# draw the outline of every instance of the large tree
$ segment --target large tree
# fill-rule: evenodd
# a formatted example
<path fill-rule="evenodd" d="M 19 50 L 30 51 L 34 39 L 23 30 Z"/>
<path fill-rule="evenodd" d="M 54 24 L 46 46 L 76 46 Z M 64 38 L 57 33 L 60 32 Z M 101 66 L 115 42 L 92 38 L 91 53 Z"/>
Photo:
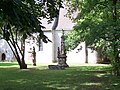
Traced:
<path fill-rule="evenodd" d="M 69 12 L 68 16 L 72 16 L 71 15 L 74 11 L 78 11 L 79 12 L 77 18 L 74 19 L 77 24 L 76 25 L 74 28 L 75 29 L 66 36 L 67 38 L 66 42 L 67 42 L 69 50 L 70 49 L 75 48 L 80 42 L 85 41 L 88 47 L 92 47 L 94 49 L 99 51 L 102 50 L 102 54 L 103 52 L 105 56 L 109 57 L 113 66 L 114 72 L 116 75 L 120 75 L 120 59 L 119 55 L 120 51 L 119 49 L 120 45 L 120 36 L 119 38 L 120 32 L 120 22 L 119 18 L 120 12 L 120 4 L 118 0 L 71 0 L 71 2 L 69 2 L 69 0 L 68 0 L 67 4 L 70 8 L 69 7 Z"/>
<path fill-rule="evenodd" d="M 37 33 L 39 34 L 39 38 L 43 40 L 43 41 L 47 43 L 50 40 L 44 34 L 42 30 L 43 27 L 44 29 L 44 26 L 42 26 L 41 19 L 46 18 L 48 21 L 49 24 L 51 20 L 53 20 L 54 17 L 57 17 L 58 13 L 60 7 L 62 7 L 62 1 L 60 0 L 26 0 L 1 0 L 0 3 L 0 28 L 1 32 L 0 32 L 3 36 L 3 38 L 7 41 L 13 52 L 17 60 L 19 65 L 20 65 L 20 69 L 24 69 L 28 67 L 27 66 L 25 63 L 24 59 L 25 41 L 25 40 L 29 35 L 30 37 L 33 33 Z M 19 36 L 21 41 L 22 41 L 22 49 L 18 44 L 18 36 Z"/>

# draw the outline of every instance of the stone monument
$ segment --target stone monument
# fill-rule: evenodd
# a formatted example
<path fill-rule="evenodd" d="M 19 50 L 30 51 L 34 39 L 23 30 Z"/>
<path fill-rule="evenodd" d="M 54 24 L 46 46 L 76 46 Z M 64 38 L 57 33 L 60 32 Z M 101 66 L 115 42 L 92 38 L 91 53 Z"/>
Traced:
<path fill-rule="evenodd" d="M 64 39 L 65 41 L 64 34 L 64 30 L 62 30 L 61 43 L 61 47 L 58 47 L 58 54 L 57 52 L 58 56 L 57 54 L 58 61 L 58 65 L 64 67 L 69 67 L 67 63 L 66 64 L 67 57 L 65 48 L 65 44 Z"/>
<path fill-rule="evenodd" d="M 36 66 L 36 56 L 35 47 L 33 47 L 33 53 L 32 51 L 33 60 L 32 58 L 33 64 L 33 66 Z"/>

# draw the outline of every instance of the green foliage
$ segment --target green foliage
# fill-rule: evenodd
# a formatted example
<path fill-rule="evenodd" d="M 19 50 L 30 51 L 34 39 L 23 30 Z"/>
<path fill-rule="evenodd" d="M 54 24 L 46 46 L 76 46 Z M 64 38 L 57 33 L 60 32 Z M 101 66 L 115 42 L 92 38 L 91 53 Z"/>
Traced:
<path fill-rule="evenodd" d="M 53 0 L 47 0 L 47 2 L 43 2 L 39 1 L 37 3 L 33 0 L 1 0 L 0 5 L 0 24 L 2 28 L 6 23 L 7 23 L 17 28 L 18 31 L 19 29 L 19 33 L 26 34 L 34 33 L 39 32 L 37 33 L 43 34 L 42 30 L 40 30 L 44 27 L 41 24 L 40 20 L 44 18 L 47 18 L 49 23 L 55 16 L 56 18 L 57 12 L 58 14 L 59 7 L 62 7 L 62 1 L 60 0 L 55 1 Z M 44 36 L 43 38 L 45 38 Z"/>
<path fill-rule="evenodd" d="M 41 39 L 46 43 L 50 41 L 47 36 L 45 36 L 42 30 L 44 27 L 43 25 L 42 27 L 41 19 L 46 18 L 48 21 L 49 24 L 51 20 L 58 15 L 59 8 L 63 7 L 62 6 L 62 0 L 35 0 L 37 1 L 33 0 L 1 0 L 0 3 L 0 36 L 3 35 L 3 37 L 8 43 L 15 56 L 16 57 L 19 64 L 19 65 L 23 66 L 21 65 L 25 64 L 24 60 L 21 60 L 20 61 L 20 56 L 22 56 L 22 59 L 24 59 L 25 41 L 25 40 L 28 36 L 32 36 L 33 33 L 35 33 L 39 34 L 40 38 Z M 18 38 L 22 41 L 22 50 L 20 47 L 17 42 Z"/>
<path fill-rule="evenodd" d="M 67 48 L 68 50 L 73 49 L 81 42 L 85 41 L 88 47 L 91 47 L 96 50 L 100 48 L 102 48 L 102 51 L 110 58 L 113 63 L 111 64 L 114 64 L 113 67 L 115 66 L 116 69 L 119 69 L 120 65 L 119 66 L 120 61 L 119 58 L 119 54 L 120 52 L 118 50 L 120 46 L 120 24 L 119 26 L 120 20 L 119 21 L 120 11 L 120 6 L 118 1 L 116 4 L 116 0 L 111 1 L 107 0 L 78 0 L 76 1 L 80 3 L 75 3 L 75 0 L 72 0 L 71 3 L 70 3 L 67 5 L 71 7 L 75 5 L 77 6 L 69 9 L 68 15 L 70 15 L 74 12 L 72 11 L 78 10 L 79 12 L 77 17 L 75 20 L 76 23 L 77 21 L 77 24 L 71 32 L 66 35 L 67 39 L 66 42 L 68 46 Z M 117 9 L 117 10 L 115 9 L 116 7 Z M 117 12 L 117 16 L 116 14 Z M 68 1 L 69 3 L 69 0 Z M 118 19 L 115 19 L 116 18 Z M 109 52 L 110 51 L 112 52 Z"/>
<path fill-rule="evenodd" d="M 79 39 L 80 37 L 79 32 L 73 31 L 70 32 L 66 34 L 68 35 L 65 35 L 65 44 L 66 48 L 65 46 L 66 50 L 70 50 L 75 48 L 80 42 Z"/>

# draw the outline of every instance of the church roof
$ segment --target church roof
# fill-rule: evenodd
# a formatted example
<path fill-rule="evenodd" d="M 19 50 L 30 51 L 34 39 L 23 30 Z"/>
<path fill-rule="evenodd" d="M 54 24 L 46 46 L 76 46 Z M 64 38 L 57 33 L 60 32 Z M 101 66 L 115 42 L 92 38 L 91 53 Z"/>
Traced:
<path fill-rule="evenodd" d="M 72 29 L 75 24 L 74 22 L 73 24 L 73 21 L 64 15 L 68 14 L 67 13 L 67 10 L 63 8 L 60 9 L 59 18 L 58 25 L 56 29 L 57 30 L 63 30 L 61 29 L 66 30 L 72 30 Z M 42 19 L 41 21 L 43 26 L 47 27 L 46 28 L 45 30 L 52 30 L 52 27 L 54 23 L 54 21 L 53 21 L 49 24 L 48 24 L 46 19 Z"/>

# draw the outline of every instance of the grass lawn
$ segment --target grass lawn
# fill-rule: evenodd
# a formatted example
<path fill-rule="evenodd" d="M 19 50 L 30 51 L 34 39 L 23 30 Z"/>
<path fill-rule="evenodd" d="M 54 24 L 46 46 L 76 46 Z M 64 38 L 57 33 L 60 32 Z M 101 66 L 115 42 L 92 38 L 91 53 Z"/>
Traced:
<path fill-rule="evenodd" d="M 120 77 L 114 76 L 111 73 L 111 69 L 112 69 L 110 65 L 70 65 L 70 67 L 65 69 L 66 70 L 49 70 L 47 66 L 48 65 L 40 65 L 40 64 L 36 66 L 28 65 L 28 69 L 21 70 L 17 64 L 13 62 L 7 63 L 9 62 L 0 62 L 0 90 L 120 90 Z"/>

